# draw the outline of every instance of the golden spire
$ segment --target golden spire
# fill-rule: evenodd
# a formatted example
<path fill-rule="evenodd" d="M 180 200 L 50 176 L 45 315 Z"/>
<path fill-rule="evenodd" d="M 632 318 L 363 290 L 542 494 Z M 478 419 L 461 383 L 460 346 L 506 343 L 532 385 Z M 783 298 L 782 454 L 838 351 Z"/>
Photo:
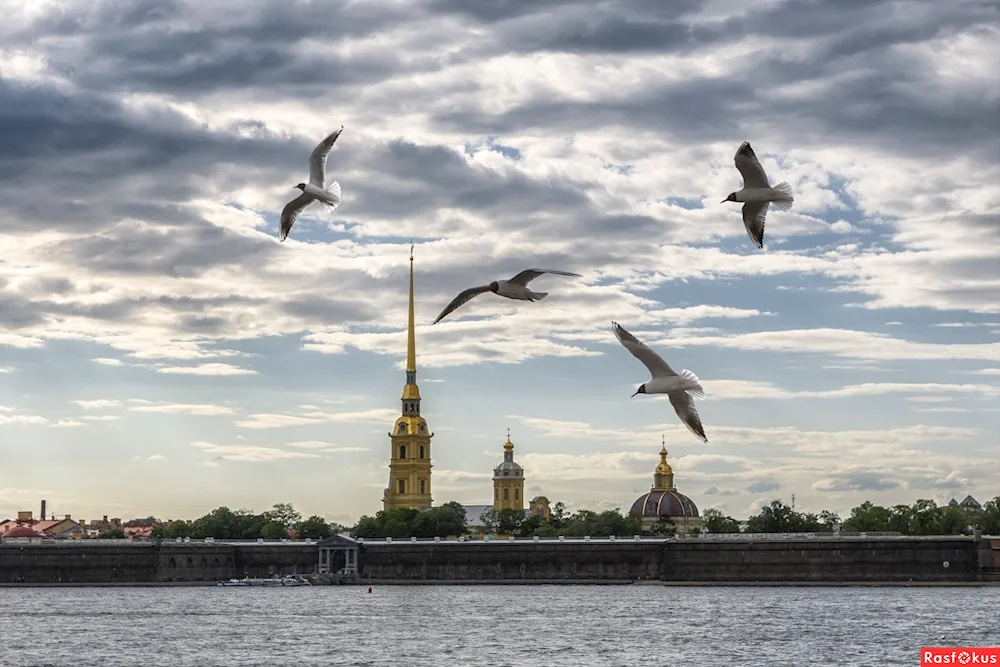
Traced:
<path fill-rule="evenodd" d="M 413 245 L 411 245 L 410 260 L 409 295 L 408 328 L 407 355 L 407 371 L 416 371 L 415 354 L 415 327 L 414 302 Z"/>

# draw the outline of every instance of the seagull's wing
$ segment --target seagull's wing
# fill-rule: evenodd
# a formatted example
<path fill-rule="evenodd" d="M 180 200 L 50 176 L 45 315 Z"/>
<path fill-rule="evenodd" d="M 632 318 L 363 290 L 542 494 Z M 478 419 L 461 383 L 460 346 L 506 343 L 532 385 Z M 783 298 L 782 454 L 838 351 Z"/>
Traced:
<path fill-rule="evenodd" d="M 613 328 L 616 336 L 621 343 L 628 351 L 645 365 L 653 378 L 677 375 L 669 365 L 654 351 L 614 321 Z"/>
<path fill-rule="evenodd" d="M 329 135 L 318 144 L 312 152 L 309 159 L 310 169 L 310 184 L 321 188 L 325 188 L 325 174 L 327 157 L 337 139 L 343 131 L 343 126 L 342 126 Z"/>
<path fill-rule="evenodd" d="M 763 249 L 763 242 L 765 223 L 769 202 L 748 202 L 744 204 L 742 211 L 743 219 L 747 231 L 751 238 L 760 249 Z"/>
<path fill-rule="evenodd" d="M 706 444 L 708 441 L 698 413 L 695 406 L 693 397 L 686 392 L 669 392 L 668 397 L 677 414 L 688 429 Z"/>
<path fill-rule="evenodd" d="M 303 192 L 296 198 L 287 203 L 282 212 L 280 218 L 280 240 L 284 241 L 291 229 L 301 211 L 309 205 L 314 199 L 312 196 Z"/>
<path fill-rule="evenodd" d="M 742 175 L 744 180 L 744 188 L 765 188 L 769 187 L 768 181 L 766 175 L 755 154 L 749 142 L 744 142 L 737 151 L 735 158 L 735 165 Z"/>
<path fill-rule="evenodd" d="M 508 283 L 525 286 L 531 281 L 539 276 L 547 273 L 557 275 L 576 277 L 581 277 L 580 274 L 555 270 L 532 269 L 528 269 L 521 272 L 509 280 Z"/>
<path fill-rule="evenodd" d="M 487 285 L 468 289 L 462 292 L 451 301 L 432 324 L 435 324 L 449 314 L 475 297 L 486 292 L 490 292 L 490 287 Z"/>

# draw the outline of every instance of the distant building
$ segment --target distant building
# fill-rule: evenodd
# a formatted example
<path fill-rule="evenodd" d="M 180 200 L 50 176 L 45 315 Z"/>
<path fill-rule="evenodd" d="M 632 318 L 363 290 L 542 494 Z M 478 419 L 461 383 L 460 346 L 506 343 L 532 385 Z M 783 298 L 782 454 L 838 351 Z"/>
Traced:
<path fill-rule="evenodd" d="M 68 515 L 61 519 L 34 519 L 31 511 L 19 511 L 16 519 L 8 519 L 0 522 L 0 537 L 8 537 L 9 531 L 25 528 L 36 533 L 42 537 L 58 539 L 81 539 L 86 535 L 82 526 Z"/>
<path fill-rule="evenodd" d="M 664 444 L 660 451 L 660 462 L 654 470 L 654 479 L 650 491 L 637 499 L 631 507 L 630 514 L 641 518 L 643 530 L 650 530 L 662 521 L 668 519 L 673 522 L 679 532 L 686 532 L 695 528 L 700 528 L 702 521 L 695 503 L 688 497 L 678 492 L 674 485 L 674 477 L 672 468 L 667 462 L 667 451 Z"/>
<path fill-rule="evenodd" d="M 953 497 L 948 504 L 950 506 L 956 506 L 968 511 L 982 511 L 982 506 L 975 498 L 968 494 L 960 503 Z"/>

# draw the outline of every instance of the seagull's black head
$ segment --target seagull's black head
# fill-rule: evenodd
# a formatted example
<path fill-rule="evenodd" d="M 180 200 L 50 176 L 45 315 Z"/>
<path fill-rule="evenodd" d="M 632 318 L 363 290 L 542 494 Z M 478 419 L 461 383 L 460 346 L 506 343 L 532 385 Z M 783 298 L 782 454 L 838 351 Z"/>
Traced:
<path fill-rule="evenodd" d="M 489 288 L 493 293 L 497 293 L 498 291 L 498 282 L 494 281 L 489 284 Z"/>
<path fill-rule="evenodd" d="M 721 203 L 725 203 L 730 201 L 735 202 L 737 201 L 735 192 L 729 194 L 729 196 Z"/>
<path fill-rule="evenodd" d="M 304 191 L 305 185 L 304 183 L 300 183 L 295 186 L 294 187 Z"/>
<path fill-rule="evenodd" d="M 630 398 L 633 397 L 638 394 L 643 394 L 647 393 L 646 391 L 645 384 L 641 384 L 637 390 Z"/>

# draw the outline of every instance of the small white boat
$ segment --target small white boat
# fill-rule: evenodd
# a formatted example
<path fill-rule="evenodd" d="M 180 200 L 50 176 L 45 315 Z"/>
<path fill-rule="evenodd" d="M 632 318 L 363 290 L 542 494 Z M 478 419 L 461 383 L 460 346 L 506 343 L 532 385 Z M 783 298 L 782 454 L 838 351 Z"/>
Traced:
<path fill-rule="evenodd" d="M 242 579 L 232 579 L 217 582 L 217 586 L 230 587 L 244 587 L 251 586 L 262 587 L 305 586 L 311 585 L 310 582 L 300 575 L 286 575 L 282 577 L 266 578 L 253 578 L 245 577 Z"/>

